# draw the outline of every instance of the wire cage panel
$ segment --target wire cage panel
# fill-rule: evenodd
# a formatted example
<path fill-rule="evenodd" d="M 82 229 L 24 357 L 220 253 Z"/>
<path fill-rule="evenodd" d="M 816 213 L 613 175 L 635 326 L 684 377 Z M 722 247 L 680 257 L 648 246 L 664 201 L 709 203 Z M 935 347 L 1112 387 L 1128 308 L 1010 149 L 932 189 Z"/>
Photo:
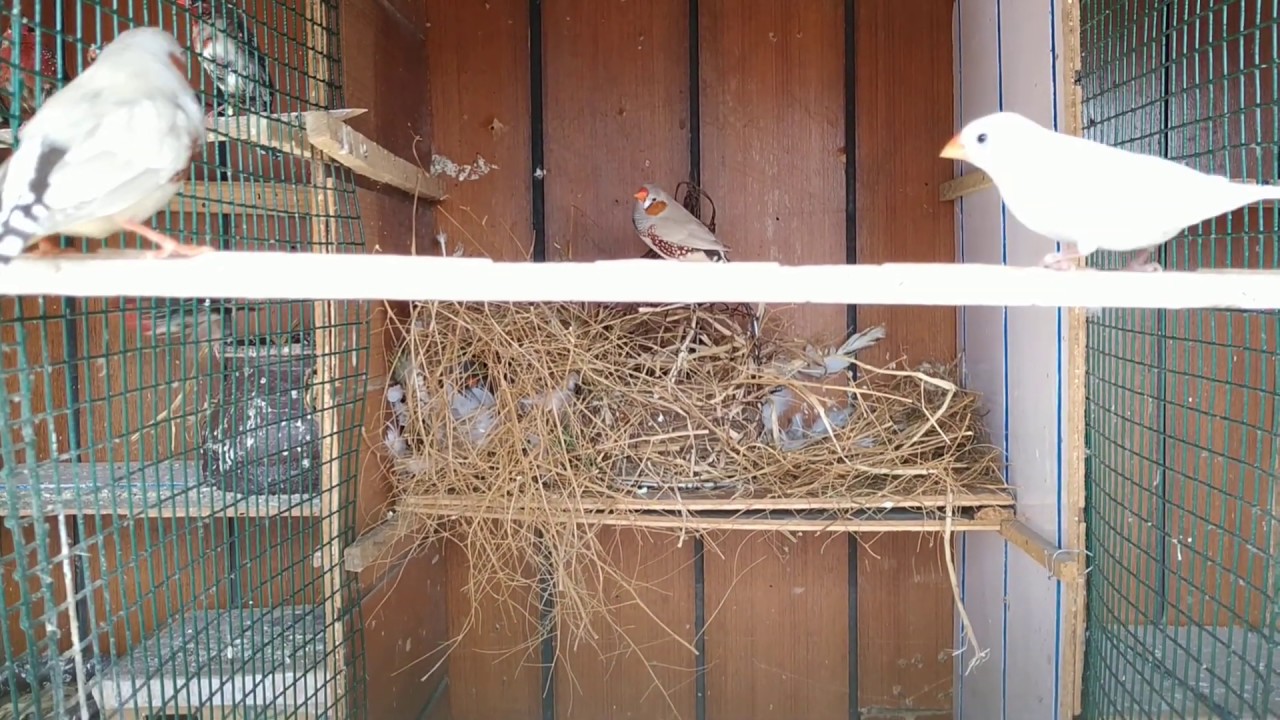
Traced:
<path fill-rule="evenodd" d="M 1117 718 L 1138 712 L 1161 717 L 1274 717 L 1280 710 L 1280 683 L 1276 682 L 1277 539 L 1275 494 L 1280 488 L 1275 457 L 1279 325 L 1275 313 L 1201 310 L 1104 311 L 1088 321 L 1086 426 L 1089 548 L 1091 553 L 1085 686 L 1086 715 Z M 1116 146 L 1171 158 L 1205 171 L 1263 183 L 1277 182 L 1276 62 L 1277 3 L 1244 0 L 1096 2 L 1080 4 L 1085 136 Z M 1158 261 L 1171 270 L 1213 267 L 1276 268 L 1277 262 L 1276 208 L 1256 205 L 1195 226 L 1159 250 Z M 1094 264 L 1115 266 L 1125 259 L 1104 255 Z"/>
<path fill-rule="evenodd" d="M 352 532 L 369 339 L 363 303 L 187 299 L 38 297 L 0 300 L 0 363 L 10 428 L 0 436 L 0 643 L 0 718 L 125 717 L 171 712 L 340 717 L 362 708 L 361 656 L 346 647 L 360 632 L 352 580 L 330 563 Z M 342 107 L 337 4 L 323 0 L 136 0 L 122 5 L 38 0 L 14 4 L 0 28 L 0 160 L 22 139 L 21 128 L 49 97 L 96 59 L 96 52 L 126 28 L 147 24 L 170 30 L 187 52 L 189 78 L 207 112 L 208 140 L 193 156 L 187 184 L 148 224 L 182 243 L 226 249 L 340 253 L 365 251 L 353 175 L 299 141 L 310 112 Z M 141 239 L 124 233 L 99 241 L 53 237 L 44 250 L 87 252 L 145 247 Z M 228 61 L 251 83 L 227 84 Z"/>

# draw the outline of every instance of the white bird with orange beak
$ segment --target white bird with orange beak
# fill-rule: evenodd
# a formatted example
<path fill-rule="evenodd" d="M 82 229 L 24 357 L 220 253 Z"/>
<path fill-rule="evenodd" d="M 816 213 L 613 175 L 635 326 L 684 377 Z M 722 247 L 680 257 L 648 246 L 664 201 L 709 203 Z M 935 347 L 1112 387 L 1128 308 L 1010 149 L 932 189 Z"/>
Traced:
<path fill-rule="evenodd" d="M 703 223 L 661 188 L 652 184 L 645 184 L 634 195 L 636 202 L 633 213 L 633 224 L 640 237 L 652 250 L 665 259 L 701 262 L 728 262 L 726 254 L 728 250 Z"/>
<path fill-rule="evenodd" d="M 1029 229 L 1059 243 L 1072 243 L 1076 250 L 1045 255 L 1043 266 L 1066 271 L 1076 268 L 1075 261 L 1099 249 L 1137 252 L 1126 269 L 1141 271 L 1161 271 L 1161 265 L 1150 261 L 1151 251 L 1188 227 L 1258 201 L 1280 199 L 1280 187 L 1243 183 L 1202 172 L 1162 157 L 1131 152 L 1079 137 L 1052 131 L 1015 112 L 998 112 L 971 121 L 946 144 L 939 156 L 968 162 L 987 173 L 1011 214 Z"/>

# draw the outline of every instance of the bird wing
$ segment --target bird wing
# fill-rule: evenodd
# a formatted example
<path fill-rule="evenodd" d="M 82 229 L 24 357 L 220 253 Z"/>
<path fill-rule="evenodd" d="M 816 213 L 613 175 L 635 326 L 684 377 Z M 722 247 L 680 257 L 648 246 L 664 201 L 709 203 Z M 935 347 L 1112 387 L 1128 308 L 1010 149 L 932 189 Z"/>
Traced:
<path fill-rule="evenodd" d="M 1176 235 L 1180 230 L 1249 202 L 1228 179 L 1203 173 L 1178 162 L 1085 140 L 1072 136 L 1054 133 L 1021 166 L 1025 176 L 1002 183 L 1000 192 L 1016 215 L 1033 230 L 1059 241 L 1084 241 L 1112 249 L 1145 247 Z"/>
<path fill-rule="evenodd" d="M 655 219 L 656 230 L 661 237 L 672 243 L 689 248 L 724 252 L 728 250 L 705 225 L 680 205 L 674 203 L 669 205 L 667 211 Z"/>
<path fill-rule="evenodd" d="M 189 157 L 191 129 L 183 126 L 190 120 L 175 103 L 159 98 L 121 102 L 112 99 L 111 87 L 82 86 L 71 96 L 65 91 L 51 98 L 46 106 L 56 103 L 23 128 L 19 148 L 14 152 L 0 194 L 0 213 L 6 214 L 14 207 L 35 202 L 45 204 L 48 214 L 40 223 L 47 228 L 59 228 L 122 211 L 161 187 L 189 165 Z"/>

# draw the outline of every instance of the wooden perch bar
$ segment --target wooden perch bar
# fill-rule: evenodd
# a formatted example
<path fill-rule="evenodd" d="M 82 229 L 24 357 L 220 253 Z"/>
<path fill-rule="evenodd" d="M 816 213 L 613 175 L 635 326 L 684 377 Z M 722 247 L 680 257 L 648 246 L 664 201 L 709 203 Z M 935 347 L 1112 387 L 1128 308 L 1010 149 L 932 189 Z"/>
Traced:
<path fill-rule="evenodd" d="M 170 201 L 168 211 L 176 213 L 205 213 L 247 215 L 305 215 L 309 212 L 313 190 L 309 187 L 285 183 L 189 181 L 179 194 Z"/>
<path fill-rule="evenodd" d="M 364 533 L 345 549 L 343 555 L 343 568 L 351 572 L 360 572 L 379 559 L 401 539 L 426 524 L 424 518 L 413 514 L 401 512 L 389 517 Z"/>
<path fill-rule="evenodd" d="M 1130 308 L 1228 308 L 1262 310 L 1280 308 L 1280 271 L 1244 270 L 1203 270 L 1192 272 L 1133 272 L 1080 269 L 1067 271 L 983 264 L 925 263 L 785 266 L 768 262 L 706 263 L 657 262 L 639 259 L 592 262 L 494 262 L 487 259 L 428 256 L 224 251 L 158 260 L 123 251 L 105 255 L 38 257 L 22 256 L 0 269 L 0 288 L 11 296 L 260 298 L 264 300 L 347 300 L 558 301 L 656 303 L 746 302 L 942 306 Z"/>
<path fill-rule="evenodd" d="M 999 532 L 1006 541 L 1018 548 L 1047 570 L 1052 577 L 1064 581 L 1071 581 L 1080 577 L 1080 551 L 1061 549 L 1021 521 L 1015 518 L 1008 518 L 1002 522 Z"/>
<path fill-rule="evenodd" d="M 444 197 L 444 186 L 442 181 L 430 175 L 422 168 L 396 156 L 339 120 L 322 114 L 313 114 L 306 119 L 307 137 L 309 141 L 331 159 L 370 179 L 393 186 L 410 194 L 429 200 L 438 200 Z"/>
<path fill-rule="evenodd" d="M 354 108 L 334 110 L 281 113 L 260 116 L 254 115 L 216 118 L 206 124 L 207 131 L 206 142 L 221 142 L 229 139 L 245 142 L 255 142 L 275 148 L 287 153 L 306 157 L 310 155 L 310 145 L 307 141 L 305 127 L 310 119 L 317 116 L 341 122 L 366 113 L 367 109 Z M 13 147 L 14 130 L 8 128 L 0 130 L 0 146 Z"/>
<path fill-rule="evenodd" d="M 991 179 L 984 171 L 971 171 L 958 178 L 943 183 L 940 189 L 940 200 L 944 202 L 952 201 L 986 188 L 994 186 Z"/>

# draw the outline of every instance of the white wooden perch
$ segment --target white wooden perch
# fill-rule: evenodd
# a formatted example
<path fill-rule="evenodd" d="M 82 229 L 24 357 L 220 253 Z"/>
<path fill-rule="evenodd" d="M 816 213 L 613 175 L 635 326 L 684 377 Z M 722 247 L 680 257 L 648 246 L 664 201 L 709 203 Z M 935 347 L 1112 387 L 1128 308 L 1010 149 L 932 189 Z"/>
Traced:
<path fill-rule="evenodd" d="M 21 257 L 0 269 L 0 293 L 22 296 L 55 295 L 82 297 L 132 296 L 335 300 L 575 301 L 664 303 L 743 302 L 945 306 L 995 306 L 1280 309 L 1280 272 L 1237 270 L 1156 273 L 1086 270 L 1065 271 L 975 264 L 785 265 L 764 262 L 678 263 L 639 259 L 586 262 L 495 262 L 485 259 L 421 256 L 219 251 L 188 258 L 148 259 L 130 251 L 102 252 L 99 256 Z"/>

